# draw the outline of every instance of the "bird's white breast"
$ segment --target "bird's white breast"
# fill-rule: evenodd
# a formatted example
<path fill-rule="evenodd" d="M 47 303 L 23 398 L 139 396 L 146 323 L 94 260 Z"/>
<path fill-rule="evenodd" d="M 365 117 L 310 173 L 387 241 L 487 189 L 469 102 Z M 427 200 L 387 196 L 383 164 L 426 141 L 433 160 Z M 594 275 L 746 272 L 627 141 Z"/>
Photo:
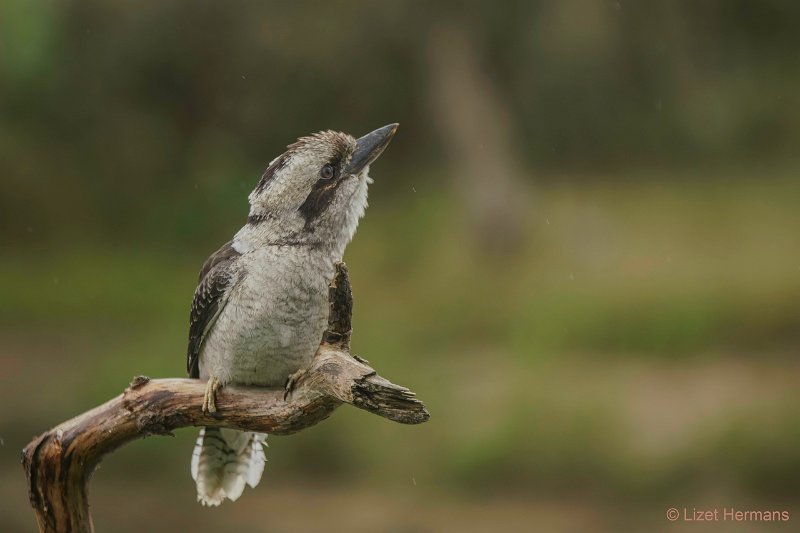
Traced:
<path fill-rule="evenodd" d="M 327 322 L 328 306 L 328 284 L 334 273 L 334 262 L 328 253 L 301 246 L 269 246 L 244 253 L 238 260 L 239 280 L 232 288 L 227 303 L 209 332 L 200 354 L 200 374 L 203 379 L 212 374 L 224 383 L 230 382 L 275 387 L 282 386 L 289 375 L 308 365 L 316 350 Z"/>

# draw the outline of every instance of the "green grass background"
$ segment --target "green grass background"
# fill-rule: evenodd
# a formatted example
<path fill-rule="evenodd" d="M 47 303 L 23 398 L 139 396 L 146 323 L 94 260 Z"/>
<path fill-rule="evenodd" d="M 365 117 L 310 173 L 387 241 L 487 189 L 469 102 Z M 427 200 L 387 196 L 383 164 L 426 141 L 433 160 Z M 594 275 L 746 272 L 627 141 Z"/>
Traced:
<path fill-rule="evenodd" d="M 568 184 L 539 189 L 527 221 L 530 237 L 521 255 L 502 261 L 483 256 L 464 231 L 463 215 L 442 190 L 421 186 L 401 191 L 393 206 L 382 206 L 380 183 L 375 186 L 373 205 L 346 256 L 355 290 L 354 348 L 385 375 L 414 389 L 431 409 L 430 423 L 406 428 L 346 407 L 321 425 L 290 438 L 272 438 L 262 487 L 246 493 L 241 502 L 213 511 L 198 508 L 187 468 L 195 431 L 179 431 L 175 438 L 150 438 L 123 448 L 105 461 L 92 484 L 93 509 L 100 530 L 138 530 L 137 516 L 159 516 L 158 529 L 224 524 L 232 517 L 253 527 L 280 511 L 269 502 L 284 500 L 280 512 L 300 513 L 308 491 L 313 505 L 330 505 L 329 495 L 349 495 L 374 508 L 372 519 L 354 520 L 352 505 L 341 508 L 341 523 L 383 529 L 389 516 L 409 530 L 458 522 L 459 508 L 489 507 L 462 527 L 480 529 L 481 519 L 501 511 L 522 521 L 550 516 L 555 528 L 612 528 L 633 518 L 647 528 L 665 525 L 662 509 L 702 502 L 795 509 L 800 486 L 800 426 L 798 417 L 797 356 L 800 308 L 800 249 L 790 229 L 800 226 L 800 183 L 788 177 L 765 186 L 757 177 L 739 174 L 698 182 L 690 174 L 672 183 L 627 183 L 574 187 Z M 2 492 L 8 528 L 31 529 L 18 451 L 32 435 L 120 392 L 133 375 L 182 376 L 188 305 L 202 251 L 154 250 L 109 242 L 107 246 L 8 255 L 0 265 L 2 336 Z M 565 516 L 556 505 L 583 510 Z M 120 513 L 130 513 L 132 523 L 119 522 Z"/>

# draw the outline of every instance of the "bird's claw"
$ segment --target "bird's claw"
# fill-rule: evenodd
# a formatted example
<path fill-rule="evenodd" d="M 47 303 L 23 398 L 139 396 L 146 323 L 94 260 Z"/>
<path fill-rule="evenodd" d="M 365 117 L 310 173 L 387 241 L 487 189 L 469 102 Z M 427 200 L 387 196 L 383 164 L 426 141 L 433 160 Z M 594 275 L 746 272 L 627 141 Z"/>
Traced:
<path fill-rule="evenodd" d="M 301 369 L 296 372 L 290 375 L 287 379 L 284 389 L 284 401 L 287 401 L 299 379 L 306 373 L 306 369 Z"/>
<path fill-rule="evenodd" d="M 210 377 L 207 382 L 203 400 L 202 408 L 202 412 L 214 415 L 217 411 L 216 402 L 216 393 L 222 385 L 216 377 Z"/>

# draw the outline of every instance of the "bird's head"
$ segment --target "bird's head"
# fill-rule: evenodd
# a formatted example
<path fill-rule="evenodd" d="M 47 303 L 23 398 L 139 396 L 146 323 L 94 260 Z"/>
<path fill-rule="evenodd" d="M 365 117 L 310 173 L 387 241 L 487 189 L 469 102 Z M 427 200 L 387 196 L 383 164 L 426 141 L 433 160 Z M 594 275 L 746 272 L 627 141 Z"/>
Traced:
<path fill-rule="evenodd" d="M 369 165 L 374 162 L 390 142 L 399 125 L 389 124 L 357 139 L 342 132 L 325 131 L 301 138 L 287 147 L 287 151 L 272 161 L 255 188 L 249 196 L 250 210 L 247 226 L 263 240 L 296 244 L 329 244 L 343 247 L 352 238 L 359 220 L 363 215 L 367 205 L 367 187 L 371 180 L 368 176 Z"/>

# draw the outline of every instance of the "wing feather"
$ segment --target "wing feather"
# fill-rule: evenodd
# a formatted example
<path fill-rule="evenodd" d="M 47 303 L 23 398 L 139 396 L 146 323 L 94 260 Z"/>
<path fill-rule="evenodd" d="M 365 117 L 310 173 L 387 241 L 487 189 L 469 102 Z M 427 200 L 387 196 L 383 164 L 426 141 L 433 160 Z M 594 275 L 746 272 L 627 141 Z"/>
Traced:
<path fill-rule="evenodd" d="M 231 264 L 239 254 L 232 246 L 231 240 L 209 257 L 201 269 L 199 283 L 194 293 L 190 315 L 190 323 L 187 353 L 187 370 L 191 378 L 199 378 L 199 355 L 204 340 L 226 303 L 230 288 L 235 282 L 234 276 L 230 268 Z"/>

